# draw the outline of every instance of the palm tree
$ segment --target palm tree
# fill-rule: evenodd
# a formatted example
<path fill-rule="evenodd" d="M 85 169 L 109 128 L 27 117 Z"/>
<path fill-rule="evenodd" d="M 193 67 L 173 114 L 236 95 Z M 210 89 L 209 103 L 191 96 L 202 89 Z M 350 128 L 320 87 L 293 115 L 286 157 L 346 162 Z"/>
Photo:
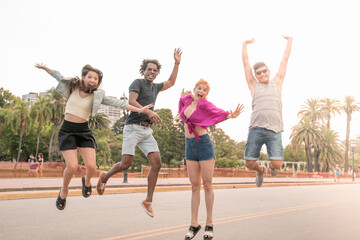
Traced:
<path fill-rule="evenodd" d="M 346 113 L 347 117 L 346 137 L 345 142 L 345 162 L 344 171 L 347 172 L 348 170 L 348 158 L 349 144 L 350 130 L 350 126 L 352 114 L 353 112 L 360 111 L 360 106 L 359 102 L 357 102 L 353 96 L 346 96 L 344 100 L 342 107 L 341 105 L 341 110 Z"/>
<path fill-rule="evenodd" d="M 37 101 L 31 108 L 31 114 L 34 120 L 38 121 L 37 137 L 37 141 L 36 152 L 35 156 L 39 155 L 38 154 L 41 127 L 47 122 L 48 122 L 51 117 L 52 112 L 50 106 L 50 99 L 47 97 L 43 97 L 39 96 Z"/>
<path fill-rule="evenodd" d="M 51 116 L 50 120 L 53 125 L 52 128 L 52 134 L 50 138 L 48 156 L 49 161 L 52 161 L 51 157 L 53 141 L 55 134 L 56 129 L 60 126 L 64 119 L 65 103 L 65 101 L 61 94 L 60 94 L 54 89 L 52 89 L 48 91 L 52 96 L 54 100 L 54 101 L 48 104 L 52 106 L 51 112 Z"/>
<path fill-rule="evenodd" d="M 339 139 L 339 137 L 338 133 L 325 127 L 322 127 L 321 129 L 323 133 L 324 139 L 322 145 L 321 161 L 326 164 L 325 165 L 325 169 L 322 169 L 326 172 L 330 172 L 330 165 L 334 166 L 342 161 L 342 145 Z"/>
<path fill-rule="evenodd" d="M 324 121 L 325 112 L 323 111 L 320 102 L 321 101 L 317 98 L 306 99 L 305 105 L 302 105 L 302 109 L 298 112 L 298 116 L 302 119 L 306 118 L 305 117 L 309 118 L 309 121 L 314 122 Z M 321 151 L 320 144 L 320 142 L 315 142 L 317 143 L 312 143 L 311 150 L 313 150 L 314 164 L 315 171 L 319 171 L 319 164 L 318 164 Z"/>
<path fill-rule="evenodd" d="M 335 116 L 336 113 L 340 114 L 340 103 L 338 100 L 327 98 L 325 98 L 320 100 L 321 105 L 321 109 L 327 122 L 327 128 L 330 129 L 330 123 L 331 115 Z"/>
<path fill-rule="evenodd" d="M 323 120 L 324 116 L 323 111 L 321 111 L 321 107 L 320 102 L 318 98 L 313 99 L 313 98 L 306 100 L 305 105 L 303 105 L 302 104 L 301 109 L 297 114 L 300 119 L 303 119 L 304 117 L 308 117 L 310 121 L 316 121 Z"/>
<path fill-rule="evenodd" d="M 31 116 L 30 115 L 29 104 L 25 102 L 18 98 L 16 98 L 13 102 L 7 103 L 6 102 L 5 107 L 7 107 L 11 106 L 13 110 L 13 112 L 12 113 L 8 115 L 7 120 L 9 123 L 14 134 L 19 134 L 19 145 L 18 149 L 17 160 L 15 161 L 19 162 L 20 158 L 21 151 L 22 139 L 23 135 L 29 132 L 31 128 L 32 120 Z"/>
<path fill-rule="evenodd" d="M 321 141 L 323 137 L 322 136 L 318 122 L 314 121 L 311 121 L 310 117 L 309 116 L 305 116 L 299 123 L 300 124 L 296 125 L 292 128 L 292 132 L 290 136 L 291 141 L 292 145 L 296 151 L 304 143 L 306 157 L 307 159 L 307 168 L 308 172 L 312 172 L 313 168 L 312 161 L 313 157 L 311 152 L 313 148 L 317 147 Z"/>
<path fill-rule="evenodd" d="M 91 129 L 95 129 L 94 128 L 98 129 L 107 128 L 105 129 L 110 129 L 110 124 L 111 122 L 106 114 L 102 113 L 98 113 L 95 117 L 90 117 L 89 120 L 89 125 Z"/>

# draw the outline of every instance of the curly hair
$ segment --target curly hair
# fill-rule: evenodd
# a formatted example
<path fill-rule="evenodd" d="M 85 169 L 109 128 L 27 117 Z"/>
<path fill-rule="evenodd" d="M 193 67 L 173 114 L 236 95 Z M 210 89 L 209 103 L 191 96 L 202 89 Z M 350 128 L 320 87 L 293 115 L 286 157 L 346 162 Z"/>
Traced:
<path fill-rule="evenodd" d="M 256 72 L 257 69 L 261 67 L 265 67 L 268 68 L 264 62 L 258 62 L 254 64 L 253 67 L 254 72 Z"/>
<path fill-rule="evenodd" d="M 77 88 L 87 93 L 93 93 L 100 85 L 102 81 L 103 75 L 102 71 L 101 71 L 98 69 L 92 67 L 91 65 L 87 64 L 82 68 L 81 76 L 84 77 L 88 74 L 88 72 L 92 71 L 96 73 L 97 73 L 99 80 L 98 79 L 98 84 L 96 87 L 96 88 L 89 89 L 84 86 L 84 81 L 79 79 L 78 77 L 75 77 L 71 79 L 70 88 L 71 86 L 71 92 Z"/>
<path fill-rule="evenodd" d="M 140 64 L 140 69 L 139 71 L 141 75 L 144 75 L 144 73 L 146 69 L 148 64 L 151 63 L 155 64 L 157 67 L 158 73 L 160 74 L 161 65 L 158 60 L 154 59 L 144 59 L 142 62 L 141 66 Z"/>

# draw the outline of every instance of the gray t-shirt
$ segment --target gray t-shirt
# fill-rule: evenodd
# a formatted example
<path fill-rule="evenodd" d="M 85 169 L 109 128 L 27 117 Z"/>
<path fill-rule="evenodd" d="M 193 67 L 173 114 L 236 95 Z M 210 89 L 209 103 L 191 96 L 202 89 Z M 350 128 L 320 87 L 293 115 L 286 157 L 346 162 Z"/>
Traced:
<path fill-rule="evenodd" d="M 283 130 L 282 108 L 282 104 L 281 95 L 274 81 L 270 81 L 269 84 L 264 84 L 257 82 L 254 93 L 253 97 L 252 106 L 252 111 L 250 124 L 249 128 L 257 127 L 261 127 L 276 132 L 282 132 Z"/>
<path fill-rule="evenodd" d="M 143 106 L 150 104 L 155 104 L 156 99 L 159 92 L 160 92 L 164 85 L 164 83 L 156 83 L 150 84 L 143 79 L 135 79 L 129 88 L 129 92 L 133 91 L 138 93 L 139 94 L 137 100 L 138 103 Z M 145 114 L 140 114 L 136 112 L 131 112 L 128 118 L 127 119 L 126 124 L 137 124 L 143 121 L 150 121 L 149 117 Z M 154 107 L 150 109 L 153 111 Z"/>

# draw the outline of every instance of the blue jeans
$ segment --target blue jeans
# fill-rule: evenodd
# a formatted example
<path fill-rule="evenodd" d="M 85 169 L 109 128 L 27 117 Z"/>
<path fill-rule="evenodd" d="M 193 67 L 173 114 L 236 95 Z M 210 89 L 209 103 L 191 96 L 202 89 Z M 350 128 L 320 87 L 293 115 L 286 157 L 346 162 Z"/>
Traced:
<path fill-rule="evenodd" d="M 283 152 L 282 139 L 281 132 L 277 133 L 271 130 L 259 127 L 254 127 L 249 130 L 247 142 L 245 146 L 245 160 L 258 160 L 260 156 L 260 151 L 264 143 L 266 145 L 268 154 L 269 160 L 283 160 Z"/>

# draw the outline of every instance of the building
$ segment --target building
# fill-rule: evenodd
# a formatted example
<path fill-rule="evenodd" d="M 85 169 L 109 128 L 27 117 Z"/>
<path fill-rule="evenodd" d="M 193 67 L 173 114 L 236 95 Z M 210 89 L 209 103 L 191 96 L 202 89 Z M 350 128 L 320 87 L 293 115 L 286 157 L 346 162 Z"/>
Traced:
<path fill-rule="evenodd" d="M 124 110 L 121 109 L 121 108 L 105 105 L 102 104 L 100 107 L 100 110 L 99 108 L 98 113 L 102 113 L 106 114 L 111 122 L 110 127 L 112 127 L 118 119 L 119 120 L 124 114 Z M 125 98 L 125 94 L 124 92 L 123 97 L 119 98 L 122 100 L 122 99 L 126 99 L 127 100 L 126 96 Z M 110 98 L 117 99 L 116 97 L 110 96 L 109 96 Z"/>
<path fill-rule="evenodd" d="M 47 92 L 42 92 L 38 93 L 32 92 L 27 93 L 29 94 L 22 95 L 22 100 L 29 103 L 34 103 L 38 101 L 38 96 L 43 97 L 47 96 L 51 96 L 52 95 Z"/>
<path fill-rule="evenodd" d="M 22 95 L 22 100 L 29 103 L 33 103 L 38 101 L 38 94 L 34 92 L 29 92 L 28 94 Z"/>

